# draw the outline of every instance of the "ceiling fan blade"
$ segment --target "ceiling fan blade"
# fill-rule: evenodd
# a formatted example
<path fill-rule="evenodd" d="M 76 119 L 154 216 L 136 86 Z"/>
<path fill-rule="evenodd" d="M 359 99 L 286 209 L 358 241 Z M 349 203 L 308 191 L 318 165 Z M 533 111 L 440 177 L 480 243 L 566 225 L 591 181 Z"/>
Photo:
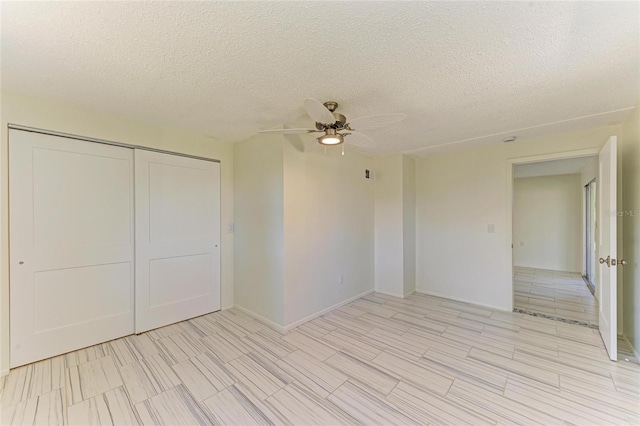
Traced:
<path fill-rule="evenodd" d="M 349 122 L 349 127 L 356 129 L 370 129 L 382 127 L 394 124 L 404 120 L 407 116 L 406 114 L 398 113 L 393 113 L 391 114 L 387 114 L 367 116 L 363 117 L 357 118 Z"/>
<path fill-rule="evenodd" d="M 293 129 L 281 129 L 263 130 L 256 132 L 258 133 L 273 134 L 298 134 L 307 133 L 312 129 L 295 128 L 291 128 Z"/>
<path fill-rule="evenodd" d="M 371 138 L 361 133 L 350 131 L 348 135 L 344 136 L 345 142 L 357 147 L 366 148 L 372 148 L 376 146 L 375 141 Z"/>
<path fill-rule="evenodd" d="M 304 102 L 305 109 L 310 117 L 316 122 L 324 124 L 333 124 L 336 120 L 332 113 L 326 108 L 323 104 L 316 100 L 311 98 L 307 98 Z"/>

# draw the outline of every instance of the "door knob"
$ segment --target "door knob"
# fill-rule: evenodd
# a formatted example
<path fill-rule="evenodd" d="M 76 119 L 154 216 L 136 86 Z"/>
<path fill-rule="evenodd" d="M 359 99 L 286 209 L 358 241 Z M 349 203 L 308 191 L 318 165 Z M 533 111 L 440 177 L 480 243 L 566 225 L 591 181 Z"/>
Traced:
<path fill-rule="evenodd" d="M 627 265 L 627 261 L 624 259 L 622 259 L 618 261 L 618 264 L 622 266 L 626 266 Z"/>
<path fill-rule="evenodd" d="M 602 258 L 599 259 L 599 263 L 602 264 L 606 263 L 608 267 L 609 266 L 611 265 L 611 259 L 609 255 L 606 259 Z"/>

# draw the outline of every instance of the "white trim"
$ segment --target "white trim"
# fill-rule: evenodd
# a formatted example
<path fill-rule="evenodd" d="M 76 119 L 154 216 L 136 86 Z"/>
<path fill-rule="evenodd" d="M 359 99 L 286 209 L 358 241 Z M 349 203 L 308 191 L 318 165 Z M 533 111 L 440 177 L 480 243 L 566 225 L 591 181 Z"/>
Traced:
<path fill-rule="evenodd" d="M 284 334 L 286 331 L 284 327 L 246 308 L 236 304 L 235 303 L 234 308 L 254 318 L 282 334 Z"/>
<path fill-rule="evenodd" d="M 511 296 L 510 309 L 512 312 L 514 305 L 513 262 L 513 216 L 513 188 L 514 184 L 513 169 L 516 164 L 524 164 L 555 160 L 569 158 L 575 158 L 596 156 L 600 153 L 600 148 L 591 148 L 581 150 L 561 152 L 531 156 L 512 158 L 507 159 L 507 164 L 506 177 L 507 181 L 506 188 L 506 198 L 507 202 L 505 243 L 506 251 L 506 279 L 511 290 Z"/>
<path fill-rule="evenodd" d="M 386 291 L 381 291 L 377 289 L 373 292 L 383 294 L 389 296 L 403 299 L 408 297 L 412 294 L 416 292 L 416 290 L 412 290 L 408 292 L 403 295 L 399 293 L 388 292 Z"/>
<path fill-rule="evenodd" d="M 375 290 L 371 289 L 345 300 L 303 318 L 288 325 L 283 326 L 258 314 L 257 314 L 246 308 L 238 305 L 234 305 L 235 308 L 269 326 L 280 333 L 283 334 L 293 329 L 326 313 L 374 292 Z"/>
<path fill-rule="evenodd" d="M 634 355 L 636 362 L 640 363 L 640 355 L 636 349 L 634 347 L 626 336 L 627 335 L 621 334 L 622 337 L 631 349 Z"/>
<path fill-rule="evenodd" d="M 205 157 L 197 156 L 179 152 L 163 150 L 149 147 L 118 142 L 95 138 L 88 137 L 66 133 L 20 125 L 16 124 L 8 123 L 8 129 L 24 131 L 33 133 L 37 133 L 70 139 L 115 146 L 132 149 L 136 149 L 167 154 L 213 162 L 220 163 L 220 160 Z"/>
<path fill-rule="evenodd" d="M 602 148 L 588 148 L 586 149 L 553 153 L 522 157 L 508 158 L 507 162 L 514 164 L 525 164 L 571 158 L 575 158 L 597 156 Z"/>
<path fill-rule="evenodd" d="M 405 296 L 401 295 L 403 294 L 391 292 L 385 291 L 381 291 L 376 289 L 375 292 L 378 293 L 389 296 L 399 298 L 401 299 L 405 297 Z"/>
<path fill-rule="evenodd" d="M 589 118 L 615 113 L 632 110 L 638 107 L 636 106 L 632 106 L 619 109 L 593 114 L 556 121 L 541 124 L 524 128 L 514 129 L 504 132 L 495 133 L 459 140 L 412 150 L 404 151 L 403 154 L 410 155 L 416 157 L 422 152 L 428 153 L 428 151 L 436 148 L 468 142 L 489 137 L 506 136 L 526 130 L 535 129 L 574 121 Z"/>
<path fill-rule="evenodd" d="M 284 326 L 285 331 L 288 331 L 296 327 L 314 319 L 328 312 L 338 308 L 351 302 L 361 298 L 374 292 L 374 288 L 366 291 L 336 304 L 305 317 L 288 325 Z"/>
<path fill-rule="evenodd" d="M 228 305 L 221 308 L 221 311 L 223 311 L 234 308 L 236 306 L 233 304 L 229 305 Z"/>
<path fill-rule="evenodd" d="M 7 370 L 1 370 L 0 373 L 0 378 L 2 378 L 8 375 L 9 373 L 9 369 L 5 369 Z"/>
<path fill-rule="evenodd" d="M 410 296 L 411 295 L 417 291 L 415 290 L 416 289 L 412 290 L 404 294 L 404 298 L 406 298 Z"/>
<path fill-rule="evenodd" d="M 439 293 L 421 289 L 416 289 L 415 293 L 420 294 L 428 295 L 463 303 L 468 304 L 499 311 L 502 312 L 512 312 L 512 310 L 506 310 L 500 307 L 492 305 L 479 303 L 476 301 L 472 301 L 467 299 L 461 298 L 454 298 L 448 295 L 444 295 Z"/>

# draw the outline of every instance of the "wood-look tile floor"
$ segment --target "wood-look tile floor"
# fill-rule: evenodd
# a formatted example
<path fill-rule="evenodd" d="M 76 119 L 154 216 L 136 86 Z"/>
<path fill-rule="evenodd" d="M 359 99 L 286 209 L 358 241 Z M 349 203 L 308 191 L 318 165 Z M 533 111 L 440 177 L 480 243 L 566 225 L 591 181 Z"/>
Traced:
<path fill-rule="evenodd" d="M 563 319 L 577 321 L 597 327 L 598 323 L 598 308 L 597 301 L 588 288 L 581 274 L 577 273 L 528 268 L 515 266 L 514 271 L 514 305 L 516 309 L 548 315 Z"/>
<path fill-rule="evenodd" d="M 374 293 L 281 335 L 235 309 L 218 312 L 135 336 L 130 336 L 12 370 L 0 387 L 1 424 L 159 424 L 178 425 L 201 424 L 323 424 L 475 424 L 634 424 L 640 422 L 640 364 L 609 361 L 597 330 L 522 314 L 503 312 L 418 294 L 400 299 Z"/>

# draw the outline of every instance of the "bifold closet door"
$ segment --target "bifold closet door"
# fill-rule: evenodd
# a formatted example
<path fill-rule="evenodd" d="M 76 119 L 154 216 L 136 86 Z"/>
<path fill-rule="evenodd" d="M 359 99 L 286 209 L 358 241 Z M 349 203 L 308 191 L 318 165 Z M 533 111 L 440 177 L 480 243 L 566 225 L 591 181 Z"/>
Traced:
<path fill-rule="evenodd" d="M 215 311 L 220 309 L 220 164 L 215 162 L 135 149 L 135 160 L 136 290 L 135 329 L 138 333 Z"/>
<path fill-rule="evenodd" d="M 10 300 L 11 368 L 134 333 L 133 266 L 134 246 L 133 211 L 134 203 L 133 149 L 124 148 L 11 129 L 9 136 L 10 265 Z"/>

